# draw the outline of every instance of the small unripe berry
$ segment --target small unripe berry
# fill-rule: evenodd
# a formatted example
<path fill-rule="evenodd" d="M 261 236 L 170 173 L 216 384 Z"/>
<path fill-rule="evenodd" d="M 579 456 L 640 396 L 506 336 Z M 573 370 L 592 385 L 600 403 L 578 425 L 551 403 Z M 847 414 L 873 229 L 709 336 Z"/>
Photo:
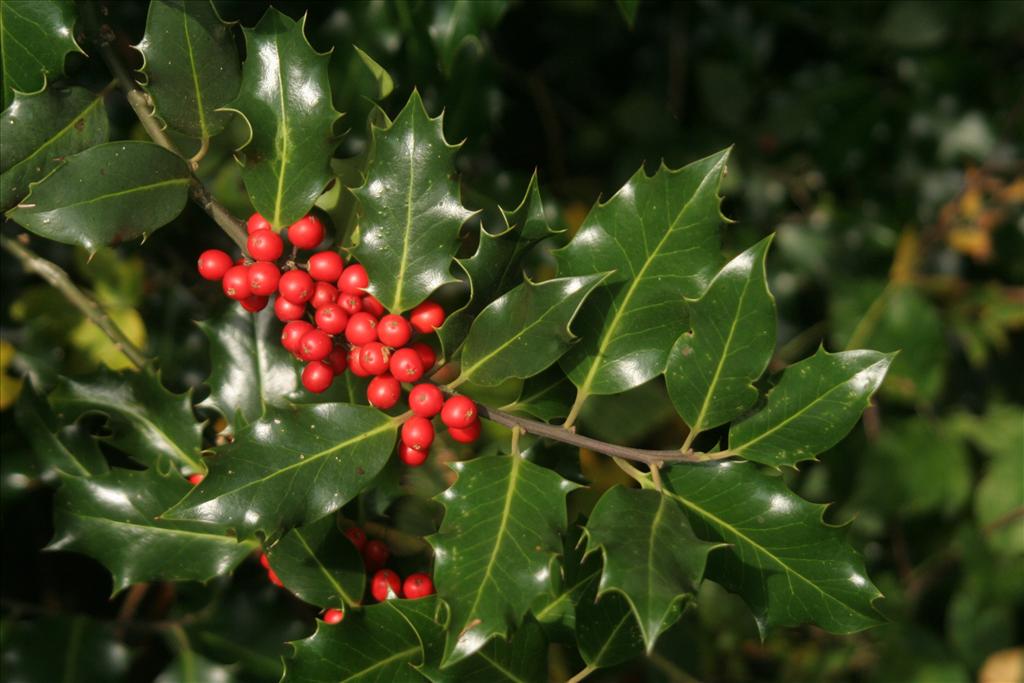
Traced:
<path fill-rule="evenodd" d="M 329 251 L 317 252 L 309 258 L 307 266 L 310 275 L 314 280 L 329 282 L 335 282 L 340 278 L 344 268 L 343 259 L 337 252 Z"/>
<path fill-rule="evenodd" d="M 441 420 L 447 427 L 451 428 L 464 429 L 470 426 L 477 417 L 477 411 L 475 403 L 467 397 L 463 396 L 453 396 L 445 402 L 441 412 Z"/>
<path fill-rule="evenodd" d="M 367 388 L 367 399 L 371 405 L 381 410 L 387 410 L 395 406 L 398 402 L 401 396 L 402 391 L 400 383 L 389 375 L 385 374 L 373 378 L 370 382 Z"/>
<path fill-rule="evenodd" d="M 281 272 L 277 265 L 271 262 L 265 261 L 259 261 L 249 266 L 249 280 L 252 293 L 262 296 L 270 296 L 276 292 L 279 284 Z"/>
<path fill-rule="evenodd" d="M 282 330 L 281 339 L 281 344 L 285 349 L 294 354 L 298 353 L 302 337 L 314 327 L 308 322 L 304 320 L 296 320 L 287 323 Z"/>
<path fill-rule="evenodd" d="M 229 298 L 240 301 L 246 299 L 252 294 L 249 282 L 248 267 L 244 265 L 234 265 L 226 271 L 222 280 L 222 287 L 224 292 Z"/>
<path fill-rule="evenodd" d="M 367 372 L 373 375 L 380 375 L 388 371 L 389 363 L 390 353 L 384 345 L 378 342 L 369 342 L 362 346 L 359 358 L 361 367 Z"/>
<path fill-rule="evenodd" d="M 352 264 L 344 269 L 337 282 L 338 289 L 346 294 L 362 296 L 365 292 L 365 288 L 369 285 L 369 281 L 367 273 L 364 267 L 360 264 Z"/>
<path fill-rule="evenodd" d="M 360 346 L 377 340 L 377 336 L 376 328 L 377 322 L 376 318 L 365 312 L 359 312 L 352 315 L 351 316 L 346 327 L 345 333 L 346 339 L 351 343 Z"/>
<path fill-rule="evenodd" d="M 423 376 L 423 365 L 418 353 L 414 350 L 409 348 L 404 348 L 396 351 L 392 354 L 390 362 L 390 368 L 392 375 L 402 382 L 416 382 Z"/>
<path fill-rule="evenodd" d="M 479 438 L 481 431 L 481 422 L 478 418 L 466 428 L 462 429 L 449 427 L 448 430 L 449 436 L 454 440 L 461 443 L 471 443 L 475 441 Z"/>
<path fill-rule="evenodd" d="M 399 443 L 398 448 L 399 456 L 403 463 L 411 467 L 417 467 L 423 464 L 426 460 L 429 454 L 429 450 L 424 450 L 420 451 L 410 447 L 403 443 Z"/>
<path fill-rule="evenodd" d="M 429 345 L 423 342 L 415 342 L 408 347 L 418 352 L 417 353 L 420 357 L 425 372 L 433 368 L 433 367 L 436 362 L 436 353 Z"/>
<path fill-rule="evenodd" d="M 372 375 L 363 369 L 360 362 L 361 346 L 353 346 L 349 351 L 347 357 L 348 368 L 352 373 L 358 377 L 367 377 Z"/>
<path fill-rule="evenodd" d="M 376 571 L 385 565 L 390 557 L 390 550 L 386 543 L 377 539 L 368 541 L 362 550 L 362 555 L 364 560 L 364 564 L 368 571 Z"/>
<path fill-rule="evenodd" d="M 324 331 L 318 329 L 314 329 L 309 331 L 301 338 L 298 353 L 299 358 L 305 361 L 321 361 L 327 357 L 333 348 L 333 343 L 331 339 Z"/>
<path fill-rule="evenodd" d="M 431 579 L 428 575 L 421 573 L 415 573 L 408 576 L 403 583 L 403 596 L 407 599 L 416 599 L 428 596 L 434 593 L 434 586 Z"/>
<path fill-rule="evenodd" d="M 203 278 L 210 281 L 216 281 L 222 279 L 225 274 L 232 266 L 233 262 L 230 256 L 225 251 L 214 249 L 203 251 L 198 260 L 198 271 Z"/>
<path fill-rule="evenodd" d="M 397 348 L 403 347 L 409 342 L 412 332 L 410 325 L 401 315 L 389 314 L 382 317 L 379 322 L 377 333 L 381 342 L 390 347 Z"/>
<path fill-rule="evenodd" d="M 305 272 L 300 270 L 290 270 L 282 275 L 280 279 L 278 288 L 281 296 L 294 304 L 305 304 L 312 296 L 314 292 L 314 284 L 311 277 Z"/>
<path fill-rule="evenodd" d="M 331 367 L 336 376 L 343 374 L 347 367 L 347 353 L 345 349 L 339 346 L 335 346 L 324 362 Z"/>
<path fill-rule="evenodd" d="M 367 538 L 365 532 L 360 528 L 356 526 L 348 527 L 344 532 L 345 536 L 353 543 L 357 550 L 362 551 L 367 543 Z"/>
<path fill-rule="evenodd" d="M 410 314 L 410 323 L 415 330 L 423 334 L 427 334 L 432 332 L 443 324 L 445 317 L 444 309 L 434 301 L 425 301 L 414 308 Z"/>
<path fill-rule="evenodd" d="M 259 559 L 260 564 L 264 569 L 269 570 L 271 569 L 271 565 L 270 565 L 268 556 L 264 553 L 261 553 Z"/>
<path fill-rule="evenodd" d="M 334 285 L 324 282 L 316 282 L 314 288 L 314 293 L 309 302 L 314 309 L 318 309 L 329 304 L 333 304 L 337 302 L 339 293 Z"/>
<path fill-rule="evenodd" d="M 410 418 L 403 424 L 401 432 L 401 439 L 404 444 L 416 450 L 425 451 L 429 449 L 434 439 L 434 430 L 430 420 L 419 416 L 415 416 Z"/>
<path fill-rule="evenodd" d="M 331 335 L 341 334 L 346 328 L 349 318 L 348 314 L 337 304 L 329 304 L 317 309 L 314 317 L 318 328 Z"/>
<path fill-rule="evenodd" d="M 391 598 L 399 597 L 401 589 L 401 579 L 394 571 L 387 569 L 383 569 L 376 572 L 372 579 L 371 588 L 371 592 L 374 598 L 380 602 L 383 602 Z"/>
<path fill-rule="evenodd" d="M 285 322 L 299 320 L 304 316 L 306 308 L 306 304 L 295 304 L 278 295 L 274 302 L 274 310 L 277 317 L 280 321 Z"/>
<path fill-rule="evenodd" d="M 302 382 L 304 387 L 309 391 L 313 393 L 321 393 L 330 387 L 333 380 L 334 374 L 333 370 L 326 364 L 320 361 L 313 361 L 306 365 L 302 373 Z"/>
<path fill-rule="evenodd" d="M 194 486 L 196 486 L 201 483 L 205 479 L 205 475 L 198 473 L 196 473 L 191 475 L 187 478 L 188 482 Z"/>
<path fill-rule="evenodd" d="M 318 218 L 313 215 L 307 215 L 294 223 L 288 228 L 287 235 L 291 244 L 300 249 L 314 249 L 323 241 L 324 235 L 324 227 Z"/>
<path fill-rule="evenodd" d="M 272 569 L 267 571 L 268 578 L 272 584 L 279 587 L 283 587 L 283 582 L 279 578 L 277 574 Z"/>
<path fill-rule="evenodd" d="M 262 261 L 275 261 L 281 257 L 284 248 L 283 241 L 279 235 L 271 230 L 258 230 L 249 235 L 247 242 L 247 249 L 252 258 Z"/>
<path fill-rule="evenodd" d="M 254 294 L 239 302 L 245 310 L 251 313 L 255 313 L 264 309 L 267 305 L 269 301 L 269 297 Z"/>
<path fill-rule="evenodd" d="M 344 618 L 344 611 L 339 609 L 332 608 L 325 611 L 322 618 L 326 624 L 333 625 L 340 623 Z"/>
<path fill-rule="evenodd" d="M 362 297 L 362 308 L 373 315 L 379 318 L 384 315 L 386 311 L 383 305 L 376 298 L 371 295 L 366 295 Z"/>
<path fill-rule="evenodd" d="M 415 386 L 409 393 L 408 402 L 410 408 L 414 414 L 428 419 L 433 417 L 441 411 L 444 401 L 442 393 L 438 387 L 431 383 L 423 383 Z"/>
<path fill-rule="evenodd" d="M 338 305 L 342 307 L 350 316 L 363 310 L 363 304 L 360 296 L 348 294 L 340 293 L 337 300 Z"/>
<path fill-rule="evenodd" d="M 254 213 L 247 219 L 247 231 L 249 235 L 260 230 L 272 230 L 272 227 L 268 220 L 258 213 Z"/>

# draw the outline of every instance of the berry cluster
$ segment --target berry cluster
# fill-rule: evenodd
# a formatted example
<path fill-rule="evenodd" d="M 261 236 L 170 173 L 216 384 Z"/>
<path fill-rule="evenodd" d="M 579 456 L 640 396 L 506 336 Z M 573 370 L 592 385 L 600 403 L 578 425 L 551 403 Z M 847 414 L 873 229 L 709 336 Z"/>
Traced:
<path fill-rule="evenodd" d="M 416 599 L 434 594 L 434 587 L 430 577 L 423 573 L 412 573 L 403 581 L 395 571 L 384 567 L 390 557 L 390 550 L 384 542 L 377 540 L 368 540 L 364 531 L 360 527 L 354 526 L 346 529 L 345 534 L 361 553 L 367 573 L 372 575 L 369 588 L 371 596 L 379 602 L 398 597 L 409 599 Z"/>

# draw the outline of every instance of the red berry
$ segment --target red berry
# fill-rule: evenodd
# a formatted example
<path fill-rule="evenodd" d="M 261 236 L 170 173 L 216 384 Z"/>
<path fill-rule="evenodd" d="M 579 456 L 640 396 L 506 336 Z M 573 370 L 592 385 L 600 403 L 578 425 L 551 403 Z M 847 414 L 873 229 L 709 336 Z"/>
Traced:
<path fill-rule="evenodd" d="M 419 416 L 415 416 L 410 418 L 403 424 L 401 432 L 401 439 L 404 444 L 416 450 L 425 451 L 429 449 L 434 439 L 434 430 L 430 420 Z"/>
<path fill-rule="evenodd" d="M 438 387 L 431 383 L 423 383 L 415 386 L 409 393 L 408 402 L 410 408 L 414 414 L 428 419 L 433 417 L 441 411 L 444 401 L 443 395 Z"/>
<path fill-rule="evenodd" d="M 387 569 L 383 569 L 376 572 L 372 579 L 371 588 L 371 592 L 374 598 L 380 602 L 383 602 L 392 597 L 399 597 L 401 588 L 401 579 L 394 571 Z"/>
<path fill-rule="evenodd" d="M 266 569 L 269 570 L 271 569 L 268 556 L 264 553 L 261 553 L 259 559 L 260 564 Z"/>
<path fill-rule="evenodd" d="M 268 569 L 267 574 L 269 579 L 274 585 L 279 587 L 283 587 L 283 584 L 277 575 L 273 570 Z"/>
<path fill-rule="evenodd" d="M 364 564 L 368 571 L 375 571 L 385 565 L 390 557 L 390 550 L 385 542 L 378 540 L 369 540 L 362 550 Z"/>
<path fill-rule="evenodd" d="M 337 304 L 328 304 L 316 310 L 315 316 L 316 326 L 328 334 L 333 335 L 340 334 L 345 331 L 349 318 L 348 314 Z"/>
<path fill-rule="evenodd" d="M 302 382 L 304 387 L 309 391 L 313 393 L 320 393 L 329 388 L 333 380 L 334 373 L 330 366 L 320 361 L 314 361 L 307 364 L 302 373 Z"/>
<path fill-rule="evenodd" d="M 399 382 L 389 375 L 385 374 L 373 378 L 370 382 L 367 388 L 367 398 L 370 404 L 375 407 L 382 410 L 386 410 L 395 406 L 401 397 L 402 390 Z"/>
<path fill-rule="evenodd" d="M 337 303 L 338 295 L 339 294 L 335 286 L 325 282 L 316 282 L 314 288 L 314 293 L 309 302 L 314 309 L 318 309 L 329 304 Z"/>
<path fill-rule="evenodd" d="M 203 252 L 198 259 L 198 271 L 203 278 L 210 281 L 216 281 L 222 279 L 226 272 L 232 267 L 233 263 L 231 257 L 225 252 L 221 250 L 211 249 Z"/>
<path fill-rule="evenodd" d="M 408 347 L 411 348 L 417 352 L 421 359 L 424 371 L 429 371 L 434 365 L 436 361 L 436 354 L 432 348 L 427 344 L 423 342 L 415 342 Z"/>
<path fill-rule="evenodd" d="M 273 294 L 277 291 L 278 286 L 281 275 L 281 272 L 277 265 L 268 261 L 259 261 L 249 266 L 249 282 L 252 293 L 262 296 L 269 296 Z"/>
<path fill-rule="evenodd" d="M 282 297 L 295 304 L 304 304 L 313 296 L 314 290 L 314 284 L 312 279 L 306 272 L 299 270 L 291 270 L 281 275 L 279 283 L 279 291 Z"/>
<path fill-rule="evenodd" d="M 361 367 L 367 372 L 373 375 L 380 375 L 388 371 L 390 354 L 389 350 L 382 344 L 378 342 L 369 342 L 362 346 L 359 358 Z"/>
<path fill-rule="evenodd" d="M 247 242 L 247 249 L 252 258 L 262 261 L 275 261 L 281 257 L 284 248 L 283 241 L 279 235 L 271 230 L 257 230 L 249 235 Z"/>
<path fill-rule="evenodd" d="M 222 287 L 224 292 L 229 298 L 241 301 L 249 297 L 252 294 L 249 282 L 248 267 L 244 265 L 234 265 L 226 271 L 222 280 Z"/>
<path fill-rule="evenodd" d="M 367 538 L 365 532 L 360 528 L 356 526 L 353 526 L 346 529 L 344 533 L 347 538 L 353 543 L 357 550 L 362 551 L 367 543 Z"/>
<path fill-rule="evenodd" d="M 345 349 L 339 346 L 335 346 L 324 362 L 331 367 L 336 376 L 343 374 L 347 367 L 347 353 Z"/>
<path fill-rule="evenodd" d="M 243 308 L 250 313 L 255 313 L 264 309 L 267 305 L 269 301 L 269 296 L 252 295 L 240 302 Z"/>
<path fill-rule="evenodd" d="M 295 304 L 280 296 L 275 299 L 274 306 L 275 313 L 279 320 L 285 322 L 299 320 L 304 316 L 306 308 L 306 304 Z"/>
<path fill-rule="evenodd" d="M 198 473 L 191 475 L 187 478 L 188 482 L 194 486 L 196 486 L 201 483 L 205 479 L 205 475 Z"/>
<path fill-rule="evenodd" d="M 434 593 L 434 586 L 431 579 L 428 575 L 421 573 L 415 573 L 408 576 L 403 583 L 403 596 L 407 599 L 416 599 L 428 596 Z"/>
<path fill-rule="evenodd" d="M 309 331 L 301 338 L 297 355 L 304 361 L 321 361 L 328 357 L 333 348 L 333 343 L 328 334 L 318 329 L 314 329 Z"/>
<path fill-rule="evenodd" d="M 425 301 L 413 309 L 410 315 L 410 322 L 413 328 L 420 333 L 427 334 L 432 332 L 438 327 L 442 325 L 445 319 L 445 314 L 443 308 L 435 302 L 431 301 Z"/>
<path fill-rule="evenodd" d="M 316 247 L 323 241 L 324 235 L 324 227 L 318 218 L 313 215 L 308 215 L 293 223 L 288 229 L 287 236 L 292 245 L 300 249 L 312 249 Z"/>
<path fill-rule="evenodd" d="M 386 311 L 381 303 L 376 298 L 371 295 L 366 295 L 362 297 L 362 308 L 379 318 L 384 315 Z"/>
<path fill-rule="evenodd" d="M 326 624 L 332 625 L 340 623 L 344 618 L 344 611 L 339 609 L 333 609 L 333 608 L 325 611 L 322 618 Z"/>
<path fill-rule="evenodd" d="M 260 213 L 253 213 L 247 221 L 247 232 L 251 234 L 259 230 L 272 230 L 271 224 Z"/>
<path fill-rule="evenodd" d="M 337 282 L 338 289 L 346 294 L 362 296 L 365 292 L 365 288 L 369 285 L 369 281 L 367 273 L 364 267 L 359 264 L 352 264 L 344 269 Z"/>
<path fill-rule="evenodd" d="M 363 304 L 360 297 L 354 295 L 339 293 L 338 303 L 350 316 L 363 310 Z"/>
<path fill-rule="evenodd" d="M 389 314 L 382 317 L 379 322 L 377 331 L 379 339 L 386 345 L 395 348 L 400 348 L 405 346 L 409 341 L 411 337 L 412 331 L 408 322 L 401 315 Z"/>
<path fill-rule="evenodd" d="M 441 420 L 448 428 L 466 429 L 477 417 L 477 411 L 475 403 L 467 397 L 463 396 L 453 396 L 444 403 L 441 412 Z"/>
<path fill-rule="evenodd" d="M 399 456 L 403 463 L 411 467 L 417 467 L 423 464 L 426 460 L 429 454 L 429 450 L 420 451 L 410 447 L 401 442 L 398 447 Z"/>
<path fill-rule="evenodd" d="M 347 359 L 348 366 L 352 373 L 358 377 L 367 377 L 371 374 L 363 369 L 360 361 L 361 347 L 357 346 L 353 346 L 348 352 Z"/>
<path fill-rule="evenodd" d="M 376 325 L 378 320 L 368 313 L 364 312 L 358 312 L 351 315 L 345 330 L 345 337 L 350 343 L 361 346 L 370 342 L 376 341 L 377 337 Z"/>
<path fill-rule="evenodd" d="M 414 350 L 409 348 L 404 348 L 396 351 L 392 354 L 390 362 L 390 368 L 392 375 L 402 382 L 416 382 L 423 376 L 423 365 L 418 353 Z"/>
<path fill-rule="evenodd" d="M 314 327 L 308 322 L 304 320 L 296 320 L 287 323 L 282 330 L 281 339 L 281 344 L 285 349 L 294 354 L 298 352 L 302 337 Z"/>
<path fill-rule="evenodd" d="M 454 440 L 461 443 L 471 443 L 475 441 L 479 438 L 481 431 L 481 424 L 479 419 L 477 419 L 465 429 L 448 427 L 449 436 Z"/>
<path fill-rule="evenodd" d="M 329 251 L 317 252 L 309 258 L 307 266 L 310 276 L 316 280 L 328 282 L 335 282 L 340 278 L 344 268 L 342 257 L 337 252 Z"/>

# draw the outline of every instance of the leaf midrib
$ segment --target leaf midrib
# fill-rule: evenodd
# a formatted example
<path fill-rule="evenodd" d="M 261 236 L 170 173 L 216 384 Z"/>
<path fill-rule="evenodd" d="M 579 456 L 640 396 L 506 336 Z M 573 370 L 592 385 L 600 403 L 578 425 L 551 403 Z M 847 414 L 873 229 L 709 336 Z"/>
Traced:
<path fill-rule="evenodd" d="M 153 525 L 149 525 L 130 522 L 123 522 L 106 517 L 67 510 L 66 513 L 76 518 L 94 520 L 101 523 L 119 527 L 127 527 L 137 529 L 142 529 L 159 534 L 176 535 L 199 537 L 213 542 L 227 544 L 233 547 L 242 547 L 249 546 L 252 550 L 258 546 L 255 542 L 217 534 L 210 534 L 202 532 L 165 528 Z"/>
<path fill-rule="evenodd" d="M 399 270 L 397 278 L 397 284 L 390 311 L 396 313 L 401 312 L 400 308 L 404 286 L 408 259 L 409 242 L 411 237 L 412 221 L 413 189 L 415 178 L 415 166 L 414 162 L 416 145 L 416 116 L 412 115 L 410 119 L 409 137 L 410 141 L 408 152 L 408 179 L 406 195 L 406 218 L 402 243 L 402 254 L 399 264 Z"/>
<path fill-rule="evenodd" d="M 344 683 L 356 680 L 368 673 L 387 665 L 397 660 L 404 658 L 421 650 L 423 646 L 412 646 L 396 653 L 369 666 L 342 679 L 339 679 L 339 683 Z"/>
<path fill-rule="evenodd" d="M 65 126 L 45 141 L 39 145 L 22 159 L 13 164 L 7 169 L 3 171 L 3 175 L 7 175 L 18 169 L 19 167 L 27 164 L 33 159 L 63 136 L 80 120 L 84 121 L 93 108 L 97 107 L 102 101 L 102 99 L 94 96 L 93 100 L 83 109 L 73 117 L 70 120 Z"/>
<path fill-rule="evenodd" d="M 196 67 L 195 57 L 191 41 L 188 23 L 188 14 L 183 8 L 181 12 L 183 24 L 183 30 L 187 48 L 190 64 L 190 68 L 196 99 L 196 105 L 202 139 L 209 139 L 209 134 L 203 104 L 203 99 L 200 88 L 198 73 Z"/>
<path fill-rule="evenodd" d="M 327 569 L 319 559 L 297 527 L 292 531 L 296 536 L 303 548 L 315 563 L 317 568 L 324 577 L 338 593 L 345 603 L 351 606 L 355 606 L 358 602 L 350 596 Z"/>
<path fill-rule="evenodd" d="M 34 205 L 25 207 L 19 205 L 17 208 L 28 213 L 38 214 L 64 210 L 86 205 L 113 198 L 139 192 L 143 192 L 165 186 L 179 184 L 183 185 L 188 184 L 189 178 L 174 178 L 144 185 L 135 186 L 127 189 L 101 195 L 85 200 L 69 204 L 65 204 L 53 207 L 53 208 L 36 211 Z"/>

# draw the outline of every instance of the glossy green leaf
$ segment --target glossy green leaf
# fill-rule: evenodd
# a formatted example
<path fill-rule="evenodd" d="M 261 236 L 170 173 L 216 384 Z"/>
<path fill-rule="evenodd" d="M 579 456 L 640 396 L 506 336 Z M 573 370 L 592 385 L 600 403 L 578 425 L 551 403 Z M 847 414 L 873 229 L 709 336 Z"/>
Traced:
<path fill-rule="evenodd" d="M 62 378 L 49 398 L 59 419 L 68 423 L 87 413 L 100 413 L 108 417 L 110 435 L 106 440 L 132 458 L 148 466 L 159 466 L 164 458 L 189 472 L 204 472 L 206 468 L 200 456 L 201 426 L 192 412 L 190 394 L 173 394 L 163 387 L 158 378 L 147 372 L 101 370 L 90 376 L 78 379 Z"/>
<path fill-rule="evenodd" d="M 759 394 L 752 384 L 764 372 L 774 352 L 776 326 L 774 300 L 767 286 L 765 264 L 770 236 L 737 256 L 718 273 L 700 299 L 692 302 L 689 308 L 691 330 L 682 334 L 670 352 L 665 373 L 669 394 L 676 409 L 691 428 L 691 436 L 733 420 L 754 404 Z"/>
<path fill-rule="evenodd" d="M 849 351 L 831 354 L 820 348 L 814 355 L 787 368 L 778 383 L 768 395 L 764 408 L 731 426 L 729 433 L 729 450 L 746 459 L 774 466 L 790 465 L 812 458 L 837 444 L 855 425 L 884 378 L 894 355 L 870 351 Z"/>
<path fill-rule="evenodd" d="M 428 31 L 435 45 L 442 71 L 446 74 L 450 74 L 459 51 L 468 44 L 474 44 L 480 49 L 479 33 L 483 30 L 495 26 L 506 9 L 507 4 L 506 0 L 454 0 L 450 2 L 433 4 L 434 14 Z"/>
<path fill-rule="evenodd" d="M 80 476 L 101 475 L 109 469 L 106 461 L 93 438 L 77 425 L 72 425 L 61 428 L 49 404 L 35 393 L 31 386 L 25 386 L 15 406 L 15 419 L 20 431 L 28 438 L 44 476 L 49 476 L 57 471 Z"/>
<path fill-rule="evenodd" d="M 4 620 L 0 660 L 0 676 L 5 683 L 97 683 L 114 683 L 125 680 L 130 664 L 129 649 L 116 638 L 112 625 L 83 616 L 62 615 L 57 617 L 46 617 L 30 621 L 10 622 Z"/>
<path fill-rule="evenodd" d="M 337 527 L 334 515 L 329 515 L 320 520 L 291 530 L 266 551 L 270 564 L 287 589 L 308 603 L 325 608 L 343 608 L 360 604 L 363 596 L 365 573 L 362 556 L 353 544 L 347 540 Z"/>
<path fill-rule="evenodd" d="M 505 405 L 501 409 L 510 412 L 523 413 L 548 422 L 567 416 L 572 403 L 575 391 L 574 387 L 559 367 L 553 366 L 547 370 L 524 381 L 520 394 L 516 400 Z"/>
<path fill-rule="evenodd" d="M 458 477 L 455 483 L 438 497 L 447 510 L 439 532 L 428 539 L 435 552 L 434 579 L 438 594 L 450 607 L 449 633 L 445 649 L 445 666 L 469 657 L 494 636 L 506 636 L 510 629 L 520 623 L 524 614 L 548 586 L 551 558 L 561 551 L 560 535 L 566 526 L 565 495 L 577 486 L 553 472 L 514 456 L 493 456 L 453 464 Z"/>
<path fill-rule="evenodd" d="M 282 229 L 306 214 L 331 179 L 330 160 L 337 143 L 333 131 L 334 123 L 341 115 L 333 109 L 327 69 L 330 54 L 318 54 L 305 39 L 304 20 L 296 22 L 271 6 L 255 27 L 244 29 L 247 57 L 242 69 L 242 82 L 237 98 L 227 106 L 244 116 L 250 127 L 250 139 L 242 149 L 244 163 L 242 177 L 254 208 L 269 220 L 275 229 Z"/>
<path fill-rule="evenodd" d="M 0 72 L 3 78 L 2 95 L 2 105 L 5 110 L 14 98 L 15 93 L 33 93 L 43 89 L 47 81 L 53 81 L 63 75 L 65 58 L 69 52 L 81 51 L 74 38 L 75 9 L 71 0 L 5 0 L 0 5 Z"/>
<path fill-rule="evenodd" d="M 597 204 L 590 212 L 570 244 L 556 252 L 560 276 L 579 276 L 615 270 L 615 274 L 590 298 L 579 314 L 576 330 L 583 340 L 559 362 L 578 389 L 580 403 L 590 395 L 619 393 L 650 380 L 664 370 L 670 347 L 688 325 L 685 297 L 696 297 L 703 291 L 720 265 L 719 239 L 720 209 L 719 187 L 728 155 L 727 149 L 677 170 L 662 166 L 654 176 L 647 176 L 642 168 L 605 204 Z"/>
<path fill-rule="evenodd" d="M 753 611 L 762 634 L 772 626 L 793 626 L 811 622 L 831 633 L 848 634 L 882 623 L 872 604 L 881 594 L 868 577 L 861 556 L 846 543 L 844 529 L 823 522 L 826 506 L 807 502 L 787 489 L 781 478 L 764 473 L 751 463 L 725 462 L 705 465 L 674 465 L 665 471 L 666 492 L 682 504 L 697 535 L 704 540 L 730 544 L 709 556 L 705 577 L 740 595 Z"/>
<path fill-rule="evenodd" d="M 415 307 L 443 284 L 455 281 L 449 269 L 458 247 L 458 235 L 461 225 L 473 214 L 461 205 L 459 185 L 453 178 L 453 158 L 458 146 L 449 145 L 444 138 L 442 116 L 432 119 L 428 116 L 418 92 L 414 91 L 396 119 L 384 127 L 373 126 L 373 137 L 364 184 L 353 190 L 361 206 L 360 237 L 354 253 L 367 270 L 371 284 L 369 290 L 391 313 L 400 313 Z"/>
<path fill-rule="evenodd" d="M 531 621 L 526 622 L 513 633 L 509 641 L 499 638 L 492 639 L 473 655 L 450 666 L 440 667 L 445 641 L 444 627 L 439 623 L 431 632 L 438 636 L 428 640 L 428 630 L 422 628 L 423 620 L 412 621 L 424 642 L 425 664 L 417 669 L 427 679 L 435 683 L 492 683 L 506 681 L 513 683 L 544 683 L 549 680 L 547 668 L 548 644 L 539 625 Z"/>
<path fill-rule="evenodd" d="M 577 628 L 576 613 L 579 604 L 588 594 L 592 600 L 596 597 L 597 585 L 600 579 L 602 567 L 601 557 L 597 554 L 585 555 L 585 543 L 581 542 L 582 536 L 582 528 L 574 525 L 563 537 L 563 549 L 561 557 L 553 561 L 548 591 L 537 598 L 531 608 L 531 612 L 536 620 L 547 628 L 556 627 L 558 632 L 567 632 L 570 639 Z"/>
<path fill-rule="evenodd" d="M 149 581 L 204 581 L 229 572 L 258 546 L 252 542 L 242 542 L 209 525 L 167 520 L 159 516 L 192 488 L 177 472 L 162 475 L 155 467 L 140 472 L 117 468 L 104 475 L 92 477 L 62 476 L 62 484 L 55 502 L 55 535 L 47 549 L 81 552 L 100 561 L 112 573 L 114 593 L 132 584 Z"/>
<path fill-rule="evenodd" d="M 237 95 L 241 79 L 241 65 L 230 26 L 221 20 L 212 3 L 207 0 L 153 0 L 149 6 L 145 37 L 136 47 L 143 54 L 144 64 L 141 70 L 147 77 L 146 89 L 155 104 L 155 113 L 171 128 L 193 138 L 207 139 L 223 130 L 231 118 L 231 113 L 219 110 Z"/>
<path fill-rule="evenodd" d="M 636 443 L 646 438 L 670 421 L 675 421 L 676 417 L 664 383 L 659 377 L 620 394 L 613 395 L 593 396 L 582 409 L 579 419 L 580 431 L 595 438 L 612 443 Z"/>
<path fill-rule="evenodd" d="M 628 601 L 621 594 L 612 592 L 597 598 L 597 582 L 593 582 L 576 607 L 576 642 L 581 655 L 588 666 L 599 668 L 614 666 L 639 656 L 644 652 L 643 635 Z"/>
<path fill-rule="evenodd" d="M 510 378 L 527 378 L 539 373 L 553 364 L 571 347 L 575 337 L 569 327 L 586 298 L 609 274 L 554 279 L 537 284 L 526 281 L 486 307 L 474 321 L 462 350 L 462 365 L 458 383 L 469 381 L 485 386 L 498 384 Z"/>
<path fill-rule="evenodd" d="M 651 651 L 658 636 L 679 618 L 684 602 L 693 597 L 702 578 L 709 553 L 715 548 L 715 544 L 699 540 L 694 534 L 683 510 L 676 501 L 653 490 L 629 489 L 617 486 L 604 493 L 596 505 L 586 526 L 587 554 L 600 550 L 604 561 L 598 595 L 603 596 L 611 592 L 621 593 L 635 613 L 647 650 Z"/>
<path fill-rule="evenodd" d="M 297 405 L 289 409 L 274 409 L 239 432 L 231 443 L 218 449 L 207 461 L 211 470 L 203 482 L 164 516 L 170 519 L 191 520 L 233 527 L 240 537 L 247 538 L 259 531 L 270 535 L 317 520 L 337 510 L 370 483 L 391 455 L 398 423 L 375 409 L 339 403 Z"/>
<path fill-rule="evenodd" d="M 41 181 L 32 185 L 29 195 L 16 207 L 7 213 L 8 217 L 35 234 L 60 242 L 80 245 L 92 252 L 105 245 L 129 240 L 149 234 L 177 217 L 185 205 L 190 180 L 187 166 L 180 157 L 151 142 L 123 141 L 98 145 L 67 158 L 65 163 Z"/>
<path fill-rule="evenodd" d="M 172 663 L 155 679 L 153 683 L 233 683 L 239 679 L 235 675 L 236 667 L 219 664 L 197 654 L 186 648 L 181 648 Z"/>
<path fill-rule="evenodd" d="M 357 46 L 353 45 L 352 47 L 362 62 L 371 73 L 378 87 L 374 100 L 381 100 L 390 95 L 394 88 L 393 80 L 387 70 L 383 67 L 368 54 Z"/>
<path fill-rule="evenodd" d="M 57 167 L 65 157 L 106 141 L 108 134 L 108 121 L 103 99 L 82 88 L 74 87 L 66 90 L 46 89 L 35 95 L 16 95 L 12 104 L 4 112 L 0 124 L 5 132 L 3 145 L 0 149 L 0 210 L 6 211 L 15 205 L 29 193 L 29 183 L 42 179 Z"/>

